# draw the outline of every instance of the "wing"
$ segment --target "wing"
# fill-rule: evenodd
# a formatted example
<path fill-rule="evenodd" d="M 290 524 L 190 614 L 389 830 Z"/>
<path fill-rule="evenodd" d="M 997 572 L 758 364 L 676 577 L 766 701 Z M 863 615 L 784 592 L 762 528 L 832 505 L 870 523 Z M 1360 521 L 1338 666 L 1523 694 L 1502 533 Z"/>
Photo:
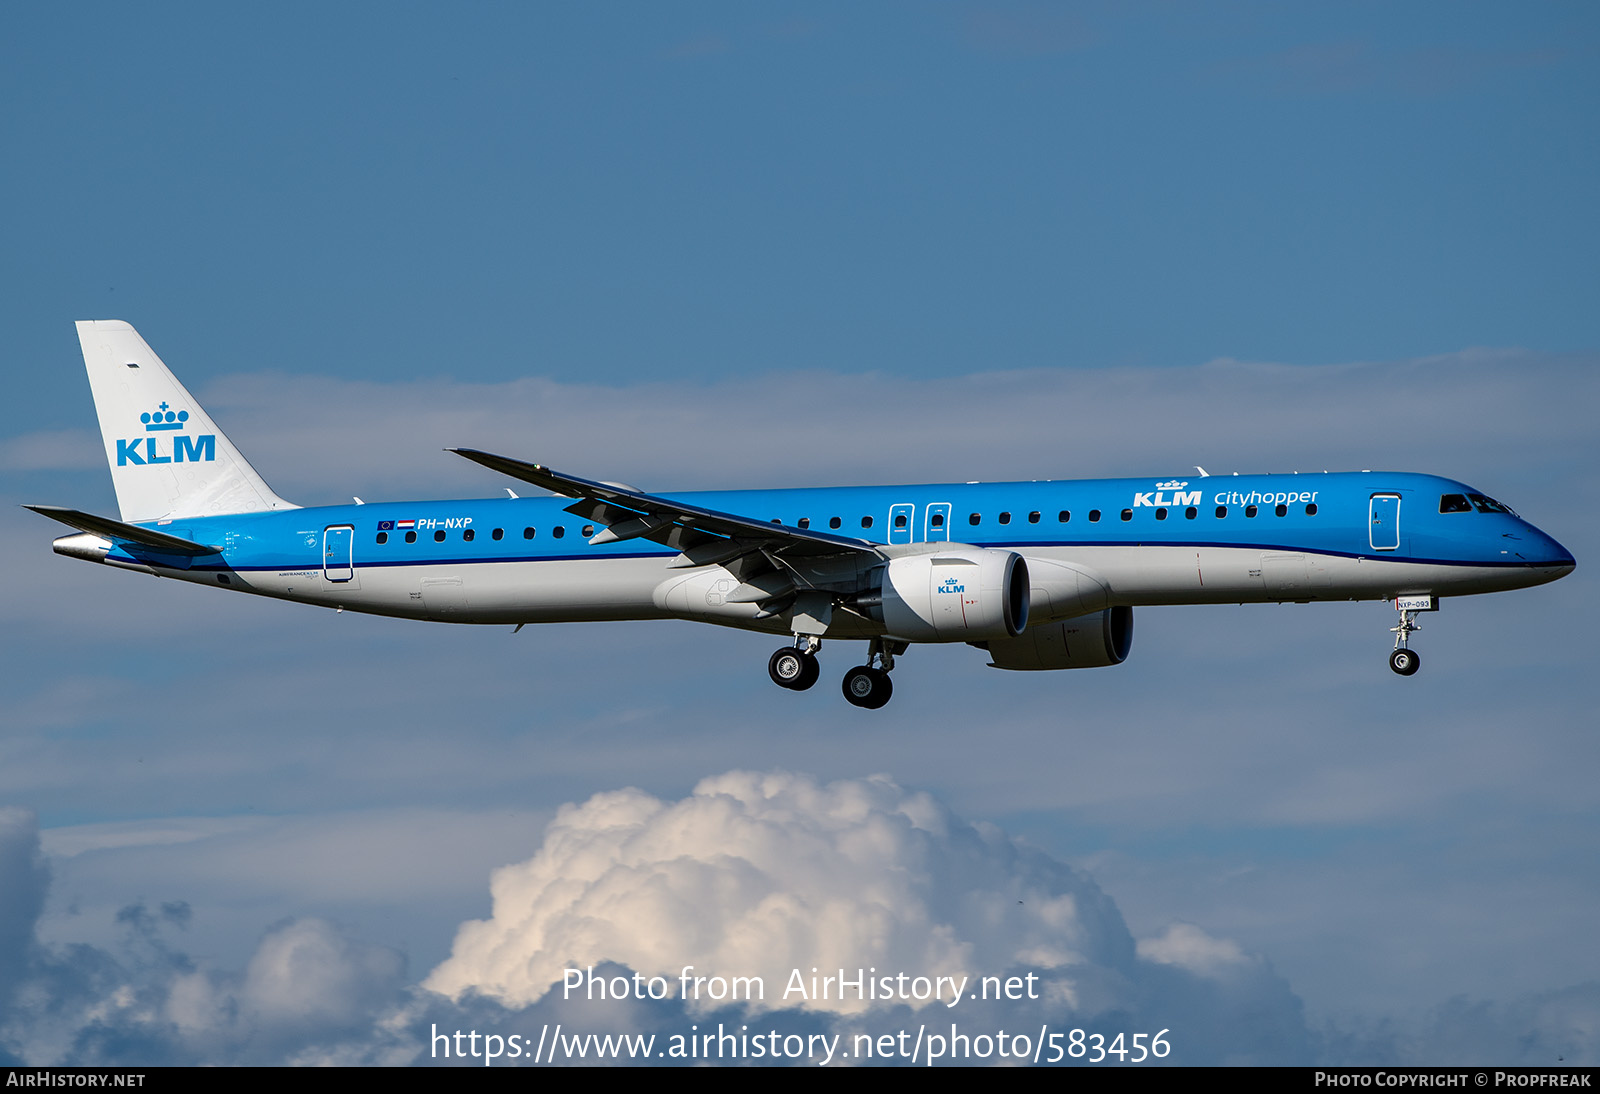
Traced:
<path fill-rule="evenodd" d="M 724 563 L 758 552 L 776 563 L 781 559 L 794 565 L 841 555 L 875 561 L 881 557 L 877 546 L 868 541 L 774 523 L 713 510 L 619 486 L 568 475 L 546 467 L 471 449 L 449 450 L 489 468 L 577 500 L 565 510 L 606 527 L 588 541 L 595 545 L 642 537 L 679 550 L 685 556 L 674 564 L 688 566 Z"/>

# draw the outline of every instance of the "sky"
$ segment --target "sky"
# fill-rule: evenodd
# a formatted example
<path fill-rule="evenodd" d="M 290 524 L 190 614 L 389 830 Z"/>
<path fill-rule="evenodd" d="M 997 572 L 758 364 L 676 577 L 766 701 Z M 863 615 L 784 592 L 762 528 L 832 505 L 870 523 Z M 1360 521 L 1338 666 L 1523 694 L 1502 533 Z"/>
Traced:
<path fill-rule="evenodd" d="M 1600 1037 L 1600 804 L 1595 661 L 1600 255 L 1600 19 L 1590 5 L 954 4 L 587 5 L 9 6 L 0 15 L 0 304 L 14 338 L 0 445 L 0 558 L 14 578 L 0 608 L 0 1061 L 20 1063 L 440 1063 L 435 1030 L 679 1035 L 721 1023 L 821 1039 L 949 1026 L 1168 1035 L 1173 1063 L 1595 1063 Z M 441 449 L 480 447 L 649 490 L 1386 468 L 1452 475 L 1508 503 L 1574 552 L 1579 569 L 1554 586 L 1447 602 L 1415 638 L 1424 669 L 1406 680 L 1386 669 L 1393 611 L 1383 603 L 1139 609 L 1131 659 L 1114 669 L 997 673 L 969 648 L 918 647 L 897 661 L 895 701 L 876 713 L 844 705 L 834 682 L 860 651 L 828 644 L 819 687 L 790 695 L 765 677 L 771 638 L 682 622 L 483 629 L 365 618 L 163 583 L 52 555 L 55 528 L 21 503 L 116 513 L 72 321 L 131 321 L 283 497 L 302 504 L 499 495 L 506 481 Z M 777 998 L 788 971 L 815 967 L 1039 977 L 1039 997 L 944 1004 Z M 678 984 L 679 969 L 764 978 L 766 1000 L 564 998 L 559 979 L 573 965 Z"/>

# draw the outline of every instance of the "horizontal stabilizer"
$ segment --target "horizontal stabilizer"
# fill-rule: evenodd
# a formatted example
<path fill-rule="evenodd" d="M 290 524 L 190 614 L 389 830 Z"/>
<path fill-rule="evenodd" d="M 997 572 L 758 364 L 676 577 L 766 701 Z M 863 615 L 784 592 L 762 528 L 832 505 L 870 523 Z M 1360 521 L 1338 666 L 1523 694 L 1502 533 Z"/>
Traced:
<path fill-rule="evenodd" d="M 220 549 L 149 529 L 63 507 L 35 505 L 24 505 L 30 510 L 74 528 L 119 542 L 136 544 L 148 548 L 168 553 L 196 556 L 216 553 Z"/>

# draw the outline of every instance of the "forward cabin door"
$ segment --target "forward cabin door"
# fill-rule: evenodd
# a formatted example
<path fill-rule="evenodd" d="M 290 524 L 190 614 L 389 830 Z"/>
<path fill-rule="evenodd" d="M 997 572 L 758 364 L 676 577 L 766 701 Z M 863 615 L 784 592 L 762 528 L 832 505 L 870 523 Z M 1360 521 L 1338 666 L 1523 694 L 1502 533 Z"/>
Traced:
<path fill-rule="evenodd" d="M 1400 545 L 1400 497 L 1395 494 L 1373 494 L 1369 504 L 1369 544 L 1374 551 L 1396 551 Z"/>

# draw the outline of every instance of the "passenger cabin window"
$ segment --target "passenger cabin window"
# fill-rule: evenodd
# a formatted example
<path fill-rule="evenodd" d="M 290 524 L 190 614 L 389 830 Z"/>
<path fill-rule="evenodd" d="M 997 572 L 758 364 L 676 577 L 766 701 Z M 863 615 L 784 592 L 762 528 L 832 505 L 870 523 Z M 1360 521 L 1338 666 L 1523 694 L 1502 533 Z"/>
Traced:
<path fill-rule="evenodd" d="M 1318 508 L 1315 503 L 1310 503 L 1306 505 L 1305 511 L 1308 516 L 1314 516 L 1317 514 Z"/>
<path fill-rule="evenodd" d="M 1254 505 L 1248 505 L 1245 509 L 1245 516 L 1248 518 L 1254 518 L 1258 512 L 1258 507 Z"/>
<path fill-rule="evenodd" d="M 969 524 L 975 526 L 979 525 L 981 521 L 981 517 L 979 513 L 974 512 L 969 515 Z"/>
<path fill-rule="evenodd" d="M 1071 516 L 1070 511 L 1067 510 L 1063 510 L 1058 513 L 1058 523 L 1069 523 Z"/>
<path fill-rule="evenodd" d="M 1101 518 L 1101 511 L 1097 509 L 1092 509 L 1089 514 L 1089 518 L 1090 522 L 1098 522 Z"/>
<path fill-rule="evenodd" d="M 475 540 L 475 530 L 469 528 L 463 531 L 463 539 L 469 542 Z"/>
<path fill-rule="evenodd" d="M 404 538 L 407 544 L 416 542 L 416 531 L 407 531 Z"/>
<path fill-rule="evenodd" d="M 1185 518 L 1192 520 L 1197 518 L 1197 508 L 1192 506 L 1185 509 Z"/>
<path fill-rule="evenodd" d="M 907 515 L 903 514 L 896 514 L 894 518 L 894 527 L 899 528 L 905 528 L 907 525 Z"/>
<path fill-rule="evenodd" d="M 1168 514 L 1168 509 L 1164 507 L 1158 507 L 1156 511 L 1155 516 L 1158 521 L 1167 519 Z"/>
<path fill-rule="evenodd" d="M 380 545 L 388 543 L 388 532 L 378 532 L 376 538 L 376 543 Z"/>
<path fill-rule="evenodd" d="M 523 531 L 523 538 L 526 540 L 531 540 L 535 537 L 536 531 L 534 527 L 525 527 Z"/>
<path fill-rule="evenodd" d="M 1038 511 L 1029 512 L 1028 520 L 1030 524 L 1038 524 L 1041 518 L 1041 513 Z"/>
<path fill-rule="evenodd" d="M 829 527 L 832 529 L 839 529 L 842 523 L 841 518 L 836 516 L 829 519 Z"/>
<path fill-rule="evenodd" d="M 1132 520 L 1132 513 L 1131 509 L 1125 508 L 1120 512 L 1120 519 L 1125 522 Z"/>
<path fill-rule="evenodd" d="M 940 528 L 944 527 L 945 521 L 944 513 L 934 513 L 931 518 L 931 525 L 935 528 Z"/>
<path fill-rule="evenodd" d="M 809 529 L 810 525 L 810 519 L 807 517 L 803 517 L 798 520 L 797 526 L 802 529 Z"/>
<path fill-rule="evenodd" d="M 555 526 L 551 533 L 553 537 L 558 539 L 564 537 L 564 526 Z"/>
<path fill-rule="evenodd" d="M 588 538 L 594 536 L 595 526 L 593 525 L 585 525 L 582 530 L 583 537 Z"/>
<path fill-rule="evenodd" d="M 1284 517 L 1287 513 L 1287 506 L 1284 504 L 1279 504 L 1275 506 L 1275 515 L 1279 517 Z"/>
<path fill-rule="evenodd" d="M 1001 512 L 999 515 L 999 523 L 1003 525 L 1008 525 L 1011 521 L 1012 514 L 1009 512 Z"/>
<path fill-rule="evenodd" d="M 1439 513 L 1471 512 L 1473 508 L 1464 494 L 1446 494 L 1441 497 Z"/>
<path fill-rule="evenodd" d="M 1215 515 L 1218 518 L 1225 518 L 1227 514 L 1227 507 L 1222 505 L 1216 506 Z"/>
<path fill-rule="evenodd" d="M 870 516 L 863 516 L 861 519 L 861 527 L 864 529 L 869 529 L 873 527 L 873 518 Z"/>
<path fill-rule="evenodd" d="M 446 538 L 446 532 L 443 530 L 437 530 L 434 534 L 434 538 L 435 542 L 443 542 Z"/>
<path fill-rule="evenodd" d="M 496 541 L 502 540 L 504 535 L 504 530 L 501 528 L 495 528 L 492 532 L 492 539 Z"/>

